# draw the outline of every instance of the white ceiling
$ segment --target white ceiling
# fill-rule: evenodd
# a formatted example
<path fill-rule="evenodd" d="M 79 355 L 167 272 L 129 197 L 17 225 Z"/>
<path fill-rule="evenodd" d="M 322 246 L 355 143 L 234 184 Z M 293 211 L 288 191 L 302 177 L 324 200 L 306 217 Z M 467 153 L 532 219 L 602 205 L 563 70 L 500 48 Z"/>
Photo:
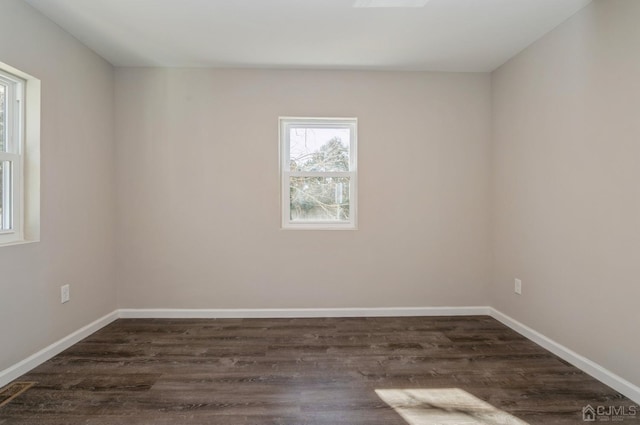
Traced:
<path fill-rule="evenodd" d="M 354 0 L 25 0 L 116 66 L 240 67 L 462 71 L 491 71 L 588 4 L 592 0 L 430 0 L 424 8 L 353 8 Z"/>

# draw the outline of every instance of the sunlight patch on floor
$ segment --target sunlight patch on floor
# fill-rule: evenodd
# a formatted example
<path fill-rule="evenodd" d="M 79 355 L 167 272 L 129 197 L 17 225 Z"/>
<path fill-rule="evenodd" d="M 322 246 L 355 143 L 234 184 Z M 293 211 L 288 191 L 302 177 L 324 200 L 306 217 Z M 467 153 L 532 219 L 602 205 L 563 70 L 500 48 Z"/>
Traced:
<path fill-rule="evenodd" d="M 391 407 L 410 425 L 432 425 L 437 424 L 450 425 L 528 425 L 527 423 L 458 388 L 447 388 L 443 389 L 379 389 L 375 390 L 378 396 Z"/>

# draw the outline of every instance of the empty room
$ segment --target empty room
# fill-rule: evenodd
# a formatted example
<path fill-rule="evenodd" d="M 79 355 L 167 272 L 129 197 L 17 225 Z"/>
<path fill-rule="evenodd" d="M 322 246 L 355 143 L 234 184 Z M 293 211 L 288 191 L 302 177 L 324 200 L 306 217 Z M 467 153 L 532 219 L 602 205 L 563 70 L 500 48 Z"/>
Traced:
<path fill-rule="evenodd" d="M 0 0 L 0 425 L 283 425 L 580 424 L 586 422 L 640 424 L 640 0 Z"/>

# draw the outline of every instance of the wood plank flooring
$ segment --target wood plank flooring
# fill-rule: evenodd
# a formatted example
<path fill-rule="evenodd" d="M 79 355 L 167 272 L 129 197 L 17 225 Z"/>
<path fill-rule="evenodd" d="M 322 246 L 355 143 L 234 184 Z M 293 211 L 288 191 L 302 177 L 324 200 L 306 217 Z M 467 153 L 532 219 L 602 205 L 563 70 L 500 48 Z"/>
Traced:
<path fill-rule="evenodd" d="M 227 319 L 207 320 L 139 319 L 117 320 L 19 379 L 38 383 L 0 409 L 0 424 L 75 425 L 147 424 L 151 425 L 214 424 L 318 425 L 322 424 L 401 425 L 475 423 L 582 424 L 582 406 L 632 406 L 636 404 L 487 316 L 459 317 L 347 318 L 308 319 Z M 454 388 L 513 417 L 512 422 L 478 415 L 478 409 L 458 400 L 418 401 L 411 407 L 421 420 L 412 419 L 383 401 L 375 390 L 425 390 L 441 398 Z M 625 418 L 623 424 L 640 423 L 640 416 Z"/>

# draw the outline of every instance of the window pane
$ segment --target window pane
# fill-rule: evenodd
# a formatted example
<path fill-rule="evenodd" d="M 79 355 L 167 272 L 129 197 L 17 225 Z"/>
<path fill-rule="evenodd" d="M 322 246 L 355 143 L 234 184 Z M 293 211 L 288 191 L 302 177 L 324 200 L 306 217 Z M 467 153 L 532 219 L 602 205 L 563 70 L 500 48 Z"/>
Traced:
<path fill-rule="evenodd" d="M 11 228 L 10 206 L 11 196 L 11 161 L 0 161 L 0 230 L 10 230 Z"/>
<path fill-rule="evenodd" d="M 302 127 L 291 127 L 289 131 L 289 147 L 290 171 L 312 171 L 319 172 L 342 171 L 349 171 L 350 128 L 324 128 Z"/>
<path fill-rule="evenodd" d="M 6 85 L 0 84 L 0 152 L 6 151 L 6 145 L 7 147 L 6 138 L 6 119 L 7 115 L 6 110 L 6 97 L 8 90 Z"/>
<path fill-rule="evenodd" d="M 310 221 L 348 221 L 350 216 L 349 194 L 350 190 L 350 177 L 290 177 L 290 220 L 299 222 Z"/>

